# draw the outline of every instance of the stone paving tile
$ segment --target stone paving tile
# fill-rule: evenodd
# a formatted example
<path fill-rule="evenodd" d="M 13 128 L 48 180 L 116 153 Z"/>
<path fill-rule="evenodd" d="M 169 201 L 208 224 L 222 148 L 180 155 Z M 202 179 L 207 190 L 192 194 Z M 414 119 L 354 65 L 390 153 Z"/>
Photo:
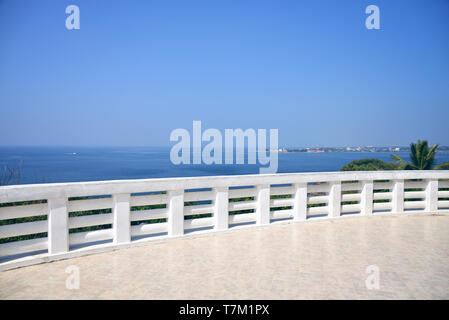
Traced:
<path fill-rule="evenodd" d="M 273 226 L 268 227 L 153 244 L 21 268 L 0 273 L 0 299 L 449 299 L 449 216 L 421 216 L 355 218 Z M 380 286 L 378 290 L 367 290 L 365 282 L 368 275 L 365 271 L 368 265 L 379 266 Z M 73 265 L 80 269 L 80 289 L 70 290 L 66 288 L 66 268 Z"/>

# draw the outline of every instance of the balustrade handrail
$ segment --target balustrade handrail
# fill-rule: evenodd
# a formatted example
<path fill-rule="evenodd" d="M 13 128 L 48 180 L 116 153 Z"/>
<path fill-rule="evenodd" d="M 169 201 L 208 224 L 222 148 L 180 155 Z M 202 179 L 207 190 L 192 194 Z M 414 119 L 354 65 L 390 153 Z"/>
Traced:
<path fill-rule="evenodd" d="M 97 181 L 31 184 L 0 186 L 0 203 L 46 199 L 51 198 L 91 196 L 105 194 L 154 192 L 166 190 L 211 188 L 218 187 L 232 187 L 246 185 L 253 185 L 266 183 L 273 184 L 322 182 L 364 180 L 407 179 L 449 179 L 449 170 L 393 170 L 391 171 L 351 171 L 335 172 L 289 173 L 267 174 L 239 175 L 213 176 L 191 177 L 161 178 Z"/>

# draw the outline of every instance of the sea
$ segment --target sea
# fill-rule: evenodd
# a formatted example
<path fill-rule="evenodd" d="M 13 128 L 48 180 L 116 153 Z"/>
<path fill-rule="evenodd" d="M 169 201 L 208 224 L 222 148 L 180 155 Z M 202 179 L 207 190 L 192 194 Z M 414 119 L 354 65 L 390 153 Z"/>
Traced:
<path fill-rule="evenodd" d="M 256 164 L 238 164 L 228 165 L 185 164 L 175 165 L 170 160 L 170 147 L 0 147 L 0 175 L 3 174 L 5 166 L 12 168 L 20 167 L 20 179 L 15 183 L 24 184 L 110 180 L 174 177 L 183 177 L 248 174 L 258 174 L 260 167 L 267 167 Z M 386 152 L 367 153 L 363 152 L 298 153 L 286 153 L 280 152 L 278 156 L 278 173 L 313 172 L 324 172 L 337 171 L 350 161 L 366 158 L 375 158 L 386 161 L 391 161 L 390 157 L 392 153 Z M 437 153 L 435 165 L 449 161 L 449 153 Z M 406 160 L 410 160 L 407 152 L 395 152 Z"/>

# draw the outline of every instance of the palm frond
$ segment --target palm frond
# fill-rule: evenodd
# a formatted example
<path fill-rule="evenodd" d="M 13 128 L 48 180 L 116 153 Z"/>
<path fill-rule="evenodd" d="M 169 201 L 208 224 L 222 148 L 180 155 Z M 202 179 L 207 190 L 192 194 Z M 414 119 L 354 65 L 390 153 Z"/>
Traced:
<path fill-rule="evenodd" d="M 433 145 L 429 151 L 429 152 L 426 158 L 427 165 L 425 169 L 429 170 L 430 169 L 432 168 L 435 161 L 435 159 L 436 151 L 439 146 L 440 145 L 436 144 L 434 145 Z"/>
<path fill-rule="evenodd" d="M 400 156 L 392 154 L 391 156 L 390 154 L 391 159 L 395 162 L 399 163 L 399 166 L 400 164 L 402 170 L 414 170 L 413 165 L 412 165 L 408 163 L 403 159 Z"/>
<path fill-rule="evenodd" d="M 443 163 L 434 167 L 433 169 L 436 170 L 449 170 L 449 162 L 444 162 L 446 163 Z"/>
<path fill-rule="evenodd" d="M 400 156 L 394 154 L 390 155 L 390 156 L 393 161 L 400 162 L 405 162 L 405 160 L 403 160 Z"/>

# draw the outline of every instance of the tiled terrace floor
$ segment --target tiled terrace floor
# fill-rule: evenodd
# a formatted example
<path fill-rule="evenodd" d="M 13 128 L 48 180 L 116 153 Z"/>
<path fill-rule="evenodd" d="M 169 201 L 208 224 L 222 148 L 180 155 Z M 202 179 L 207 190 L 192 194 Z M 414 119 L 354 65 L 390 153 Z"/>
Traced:
<path fill-rule="evenodd" d="M 378 298 L 395 299 L 402 298 L 449 299 L 449 216 L 407 216 L 397 217 L 350 218 L 273 226 L 178 240 L 125 249 L 0 272 L 0 299 L 188 299 L 345 299 L 349 298 L 364 299 Z M 80 288 L 73 290 L 66 289 L 66 268 L 71 265 L 78 266 L 80 273 Z M 365 269 L 372 264 L 379 268 L 379 289 L 367 289 L 365 282 L 368 276 Z"/>

